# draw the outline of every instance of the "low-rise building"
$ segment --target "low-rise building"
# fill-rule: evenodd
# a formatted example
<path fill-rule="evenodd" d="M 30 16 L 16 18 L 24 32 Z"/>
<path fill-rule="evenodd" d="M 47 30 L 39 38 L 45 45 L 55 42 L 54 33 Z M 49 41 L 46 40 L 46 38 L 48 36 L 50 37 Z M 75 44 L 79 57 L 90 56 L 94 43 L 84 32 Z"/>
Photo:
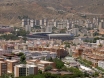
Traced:
<path fill-rule="evenodd" d="M 26 76 L 30 75 L 34 75 L 38 74 L 38 67 L 35 65 L 23 64 L 18 64 L 20 65 L 15 65 L 14 68 L 14 77 Z"/>
<path fill-rule="evenodd" d="M 8 26 L 4 25 L 0 25 L 0 33 L 12 32 L 14 29 L 13 27 Z"/>
<path fill-rule="evenodd" d="M 50 67 L 55 68 L 55 63 L 54 62 L 44 61 L 42 60 L 38 62 L 37 65 L 40 70 L 45 71 L 45 68 L 48 66 L 52 66 Z"/>
<path fill-rule="evenodd" d="M 56 63 L 47 61 L 39 60 L 28 60 L 27 63 L 30 64 L 36 64 L 40 70 L 45 71 L 45 68 L 48 66 L 52 66 L 50 67 L 55 68 L 55 64 Z"/>

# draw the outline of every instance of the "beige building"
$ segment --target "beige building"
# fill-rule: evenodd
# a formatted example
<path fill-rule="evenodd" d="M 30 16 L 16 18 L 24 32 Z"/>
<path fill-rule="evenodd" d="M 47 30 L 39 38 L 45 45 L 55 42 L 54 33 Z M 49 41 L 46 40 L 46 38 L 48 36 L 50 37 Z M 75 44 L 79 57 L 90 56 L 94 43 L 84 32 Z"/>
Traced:
<path fill-rule="evenodd" d="M 29 64 L 35 64 L 39 67 L 37 68 L 43 71 L 44 71 L 47 66 L 52 66 L 52 68 L 55 68 L 55 64 L 56 63 L 47 61 L 39 60 L 30 60 L 26 62 Z"/>
<path fill-rule="evenodd" d="M 14 76 L 17 77 L 23 76 L 34 75 L 38 74 L 38 67 L 35 65 L 23 64 L 19 64 L 21 65 L 15 65 L 14 68 Z"/>
<path fill-rule="evenodd" d="M 14 73 L 14 67 L 17 63 L 18 65 L 18 60 L 6 60 L 7 64 L 7 72 L 10 73 Z"/>

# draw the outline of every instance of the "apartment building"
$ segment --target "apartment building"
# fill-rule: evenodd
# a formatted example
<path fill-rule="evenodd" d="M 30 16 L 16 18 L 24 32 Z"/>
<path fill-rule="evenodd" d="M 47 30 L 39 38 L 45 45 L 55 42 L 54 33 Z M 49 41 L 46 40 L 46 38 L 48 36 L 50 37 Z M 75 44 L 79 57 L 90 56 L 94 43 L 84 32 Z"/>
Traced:
<path fill-rule="evenodd" d="M 53 52 L 54 54 L 54 55 L 56 54 L 58 54 L 56 55 L 60 57 L 64 57 L 69 53 L 64 49 L 65 48 L 60 46 L 62 45 L 58 46 L 48 47 L 42 46 L 44 47 L 33 47 L 35 46 L 28 47 L 28 50 L 31 51 L 38 51 L 42 53 L 43 55 L 45 51 L 45 55 L 47 51 L 49 53 L 50 53 L 50 56 L 51 54 L 53 57 L 53 54 L 52 54 L 49 52 Z"/>
<path fill-rule="evenodd" d="M 92 63 L 94 67 L 98 66 L 98 62 L 100 61 L 104 61 L 104 57 L 103 59 L 104 55 L 104 50 L 102 46 L 102 48 L 100 47 L 96 48 L 93 48 L 84 50 L 84 52 L 82 54 L 82 58 L 92 62 Z"/>
<path fill-rule="evenodd" d="M 55 68 L 55 63 L 54 62 L 44 61 L 42 60 L 38 62 L 37 65 L 40 70 L 44 71 L 47 66 L 52 66 L 52 68 Z"/>
<path fill-rule="evenodd" d="M 59 20 L 61 21 L 57 21 L 56 25 L 58 29 L 63 29 L 67 27 L 67 21 L 65 20 Z"/>
<path fill-rule="evenodd" d="M 28 60 L 27 63 L 30 64 L 35 64 L 39 67 L 37 68 L 43 71 L 45 71 L 45 68 L 48 66 L 52 66 L 50 67 L 55 68 L 55 63 L 53 62 L 45 61 L 41 60 L 37 59 L 39 60 L 35 59 L 33 60 Z"/>
<path fill-rule="evenodd" d="M 0 61 L 4 61 L 4 58 L 0 58 Z"/>
<path fill-rule="evenodd" d="M 102 68 L 103 70 L 104 68 L 104 61 L 98 61 L 98 67 Z"/>
<path fill-rule="evenodd" d="M 14 29 L 13 27 L 2 25 L 0 25 L 0 33 L 12 32 Z"/>
<path fill-rule="evenodd" d="M 15 65 L 14 68 L 14 77 L 26 76 L 30 75 L 34 75 L 38 74 L 38 67 L 35 65 L 23 64 L 18 64 L 20 65 Z"/>
<path fill-rule="evenodd" d="M 52 32 L 52 26 L 47 26 L 46 28 L 46 32 Z"/>
<path fill-rule="evenodd" d="M 83 52 L 83 49 L 79 48 L 78 49 L 74 49 L 72 52 L 72 56 L 75 58 L 77 58 L 81 56 Z"/>
<path fill-rule="evenodd" d="M 2 74 L 7 74 L 7 63 L 3 61 L 0 61 L 0 76 L 4 75 Z"/>
<path fill-rule="evenodd" d="M 92 62 L 92 63 L 94 67 L 98 66 L 98 61 L 103 61 L 104 59 L 103 57 L 90 53 L 83 53 L 82 56 L 82 58 Z"/>
<path fill-rule="evenodd" d="M 27 25 L 27 19 L 22 19 L 22 27 L 26 27 L 24 26 Z"/>
<path fill-rule="evenodd" d="M 95 44 L 94 45 L 92 44 L 88 44 L 90 43 L 86 44 L 88 43 L 80 45 L 79 45 L 73 48 L 72 46 L 71 48 L 72 52 L 72 56 L 75 58 L 82 57 L 82 59 L 85 59 L 92 62 L 92 66 L 96 67 L 97 65 L 98 67 L 98 62 L 100 61 L 104 61 L 104 47 L 99 47 L 99 46 Z"/>
<path fill-rule="evenodd" d="M 31 32 L 31 25 L 26 25 L 25 27 L 25 31 L 27 31 Z"/>
<path fill-rule="evenodd" d="M 72 34 L 75 36 L 78 36 L 79 34 L 79 28 L 73 28 L 69 30 L 68 29 L 67 33 Z"/>
<path fill-rule="evenodd" d="M 7 64 L 7 72 L 10 73 L 14 73 L 14 66 L 18 64 L 18 60 L 6 60 Z"/>

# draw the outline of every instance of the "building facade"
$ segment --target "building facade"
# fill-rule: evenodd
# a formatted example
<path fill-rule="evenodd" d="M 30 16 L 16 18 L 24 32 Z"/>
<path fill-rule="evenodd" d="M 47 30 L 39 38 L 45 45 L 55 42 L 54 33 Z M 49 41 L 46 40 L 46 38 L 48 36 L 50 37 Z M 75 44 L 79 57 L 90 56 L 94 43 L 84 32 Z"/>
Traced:
<path fill-rule="evenodd" d="M 22 64 L 18 65 L 15 65 L 14 68 L 14 76 L 17 77 L 23 76 L 34 75 L 38 74 L 38 67 L 35 65 Z"/>

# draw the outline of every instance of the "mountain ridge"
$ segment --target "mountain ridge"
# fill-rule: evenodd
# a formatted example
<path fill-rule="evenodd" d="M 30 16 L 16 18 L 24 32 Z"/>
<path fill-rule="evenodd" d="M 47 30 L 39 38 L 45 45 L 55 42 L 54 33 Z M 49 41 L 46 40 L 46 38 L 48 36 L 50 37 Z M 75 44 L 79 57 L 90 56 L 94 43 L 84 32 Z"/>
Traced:
<path fill-rule="evenodd" d="M 54 18 L 58 19 L 63 18 L 70 18 L 74 15 L 76 18 L 80 18 L 81 17 L 76 14 L 79 13 L 89 13 L 104 14 L 104 0 L 86 0 L 88 1 L 84 0 L 0 0 L 0 24 L 10 24 L 8 25 L 14 24 L 12 25 L 17 25 L 17 26 L 21 24 L 21 20 L 23 17 L 27 17 L 33 19 L 50 18 Z"/>

